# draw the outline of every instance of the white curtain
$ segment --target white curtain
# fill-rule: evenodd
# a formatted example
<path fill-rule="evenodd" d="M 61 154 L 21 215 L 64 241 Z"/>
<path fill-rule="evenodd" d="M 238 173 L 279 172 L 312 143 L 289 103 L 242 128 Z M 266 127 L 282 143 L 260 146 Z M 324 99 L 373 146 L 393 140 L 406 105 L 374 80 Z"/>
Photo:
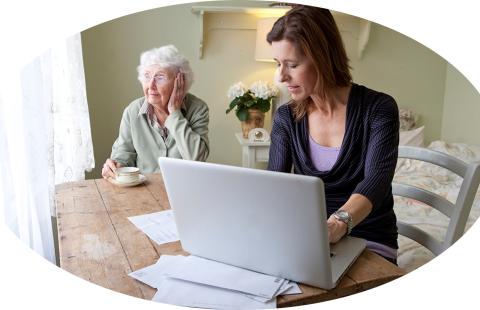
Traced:
<path fill-rule="evenodd" d="M 55 215 L 54 193 L 56 184 L 84 179 L 85 170 L 91 170 L 94 166 L 93 152 L 84 76 L 80 34 L 77 34 L 49 50 L 18 72 L 1 72 L 0 112 L 0 219 L 23 241 L 39 254 L 54 263 L 55 256 L 51 222 L 51 215 Z"/>

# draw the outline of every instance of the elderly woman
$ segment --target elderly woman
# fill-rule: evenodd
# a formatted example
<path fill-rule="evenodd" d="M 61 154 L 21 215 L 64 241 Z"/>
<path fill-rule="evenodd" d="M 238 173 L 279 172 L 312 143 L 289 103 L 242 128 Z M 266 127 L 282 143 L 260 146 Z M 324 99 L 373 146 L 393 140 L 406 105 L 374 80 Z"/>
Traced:
<path fill-rule="evenodd" d="M 267 41 L 271 44 L 278 67 L 280 80 L 289 90 L 292 100 L 278 109 L 274 116 L 268 169 L 276 171 L 290 172 L 293 165 L 294 173 L 320 177 L 325 184 L 329 239 L 333 244 L 347 234 L 366 239 L 368 248 L 395 263 L 397 255 L 397 230 L 391 184 L 397 159 L 399 132 L 399 118 L 397 104 L 391 96 L 352 82 L 348 60 L 339 31 L 329 10 L 313 7 L 298 5 L 277 21 L 267 36 Z"/>
<path fill-rule="evenodd" d="M 123 113 L 119 131 L 119 135 L 113 145 L 110 158 L 106 160 L 101 173 L 104 178 L 114 177 L 116 168 L 123 166 L 134 166 L 139 167 L 142 173 L 150 173 L 160 171 L 157 162 L 158 157 L 170 157 L 205 161 L 209 153 L 208 129 L 209 117 L 209 109 L 205 102 L 191 94 L 187 93 L 193 81 L 193 74 L 188 61 L 173 45 L 169 45 L 145 51 L 140 58 L 140 64 L 137 69 L 138 73 L 138 78 L 143 88 L 144 96 L 135 100 L 127 106 Z"/>

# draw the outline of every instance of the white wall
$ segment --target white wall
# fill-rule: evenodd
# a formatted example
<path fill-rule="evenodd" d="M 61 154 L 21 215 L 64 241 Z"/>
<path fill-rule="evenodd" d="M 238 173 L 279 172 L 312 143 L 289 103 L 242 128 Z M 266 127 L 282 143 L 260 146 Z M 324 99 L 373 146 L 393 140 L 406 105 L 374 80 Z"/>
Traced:
<path fill-rule="evenodd" d="M 442 128 L 442 140 L 450 142 L 459 142 L 480 145 L 480 96 L 478 92 L 462 74 L 451 65 L 447 65 L 446 84 Z"/>
<path fill-rule="evenodd" d="M 373 23 L 371 36 L 363 57 L 360 61 L 352 60 L 354 80 L 389 94 L 395 98 L 399 106 L 411 109 L 420 115 L 420 122 L 426 125 L 425 132 L 425 139 L 427 143 L 440 138 L 445 86 L 446 61 L 435 53 L 413 40 L 399 33 Z"/>

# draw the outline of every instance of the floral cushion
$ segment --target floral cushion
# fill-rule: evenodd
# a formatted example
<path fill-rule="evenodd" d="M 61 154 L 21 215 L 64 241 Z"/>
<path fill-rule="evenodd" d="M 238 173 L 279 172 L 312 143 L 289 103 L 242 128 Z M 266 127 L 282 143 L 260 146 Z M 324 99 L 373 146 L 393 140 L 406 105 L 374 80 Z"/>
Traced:
<path fill-rule="evenodd" d="M 417 119 L 418 118 L 416 114 L 412 111 L 408 109 L 402 108 L 400 108 L 399 111 L 400 127 L 400 131 L 406 131 L 415 128 Z"/>

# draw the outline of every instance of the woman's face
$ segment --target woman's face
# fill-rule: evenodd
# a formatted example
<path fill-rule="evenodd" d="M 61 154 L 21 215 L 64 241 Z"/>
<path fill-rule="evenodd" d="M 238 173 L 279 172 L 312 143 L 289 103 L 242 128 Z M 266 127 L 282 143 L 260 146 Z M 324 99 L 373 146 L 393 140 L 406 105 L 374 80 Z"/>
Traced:
<path fill-rule="evenodd" d="M 315 85 L 317 78 L 314 68 L 313 63 L 306 57 L 288 40 L 273 41 L 272 44 L 273 56 L 277 63 L 280 82 L 284 83 L 287 87 L 293 100 L 297 101 L 301 101 L 307 98 L 313 94 Z"/>
<path fill-rule="evenodd" d="M 158 65 L 150 65 L 145 68 L 143 74 L 141 77 L 141 81 L 143 89 L 147 102 L 155 107 L 167 107 L 169 99 L 173 89 L 176 72 L 173 68 L 163 68 Z"/>

